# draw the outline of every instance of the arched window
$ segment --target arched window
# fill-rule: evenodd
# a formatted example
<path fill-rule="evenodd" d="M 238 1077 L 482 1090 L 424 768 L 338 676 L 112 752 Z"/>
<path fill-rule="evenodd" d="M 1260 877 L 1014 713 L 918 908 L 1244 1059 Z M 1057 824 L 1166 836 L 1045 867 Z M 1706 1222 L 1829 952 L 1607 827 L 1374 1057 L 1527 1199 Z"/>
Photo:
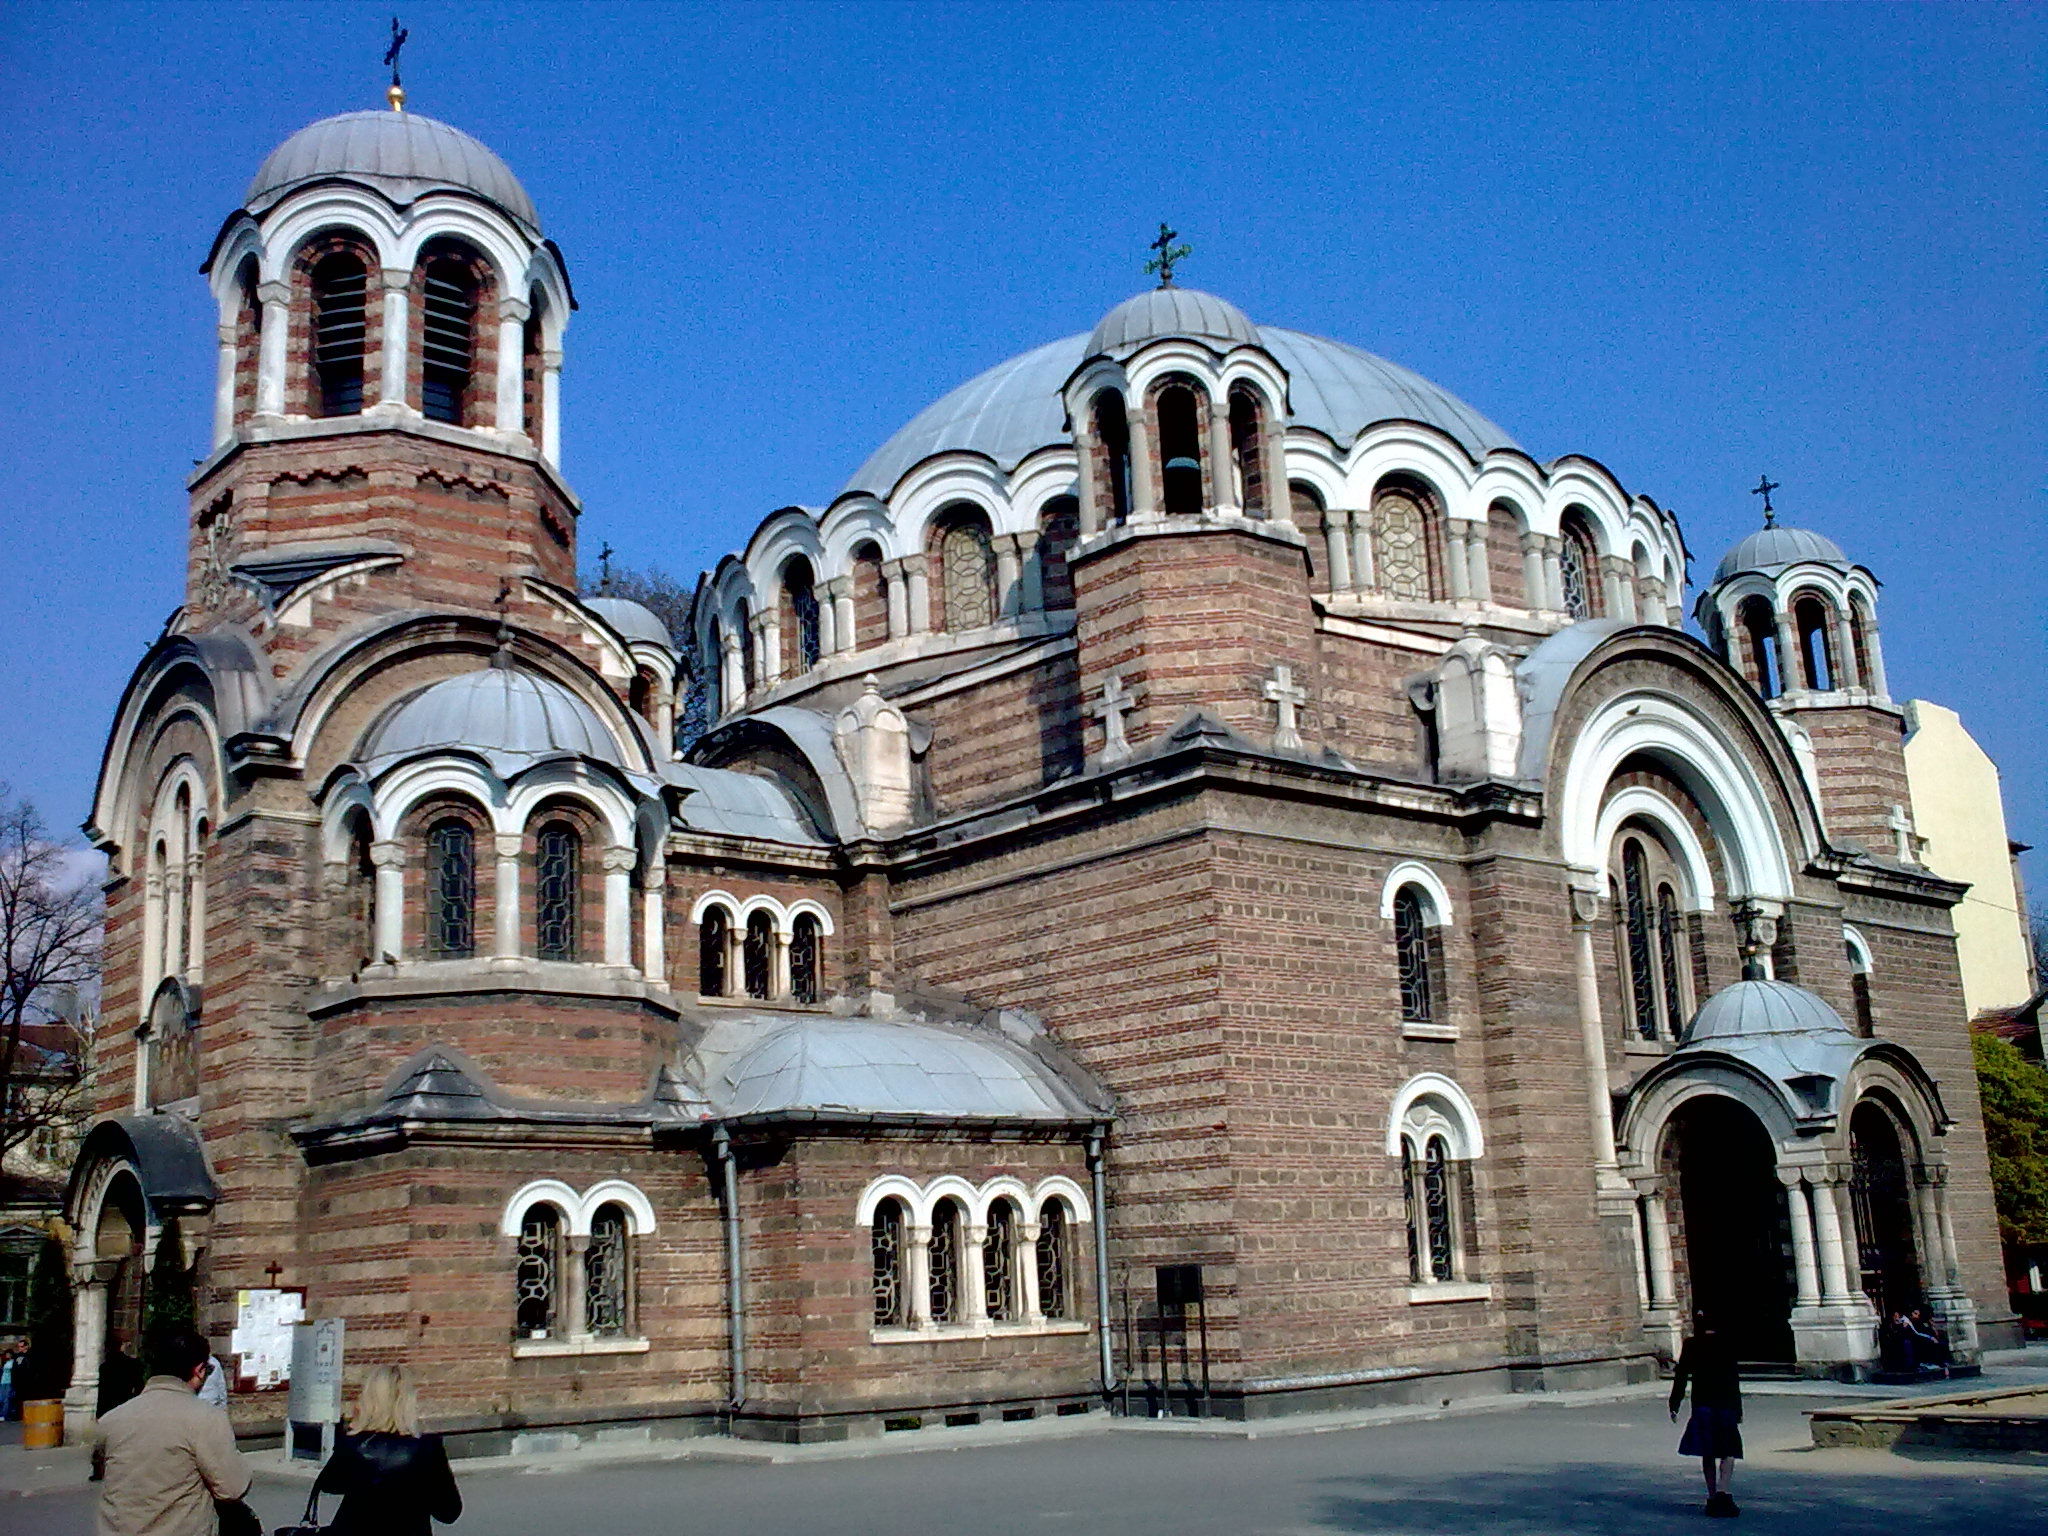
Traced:
<path fill-rule="evenodd" d="M 727 706 L 726 692 L 724 631 L 720 623 L 714 619 L 707 630 L 705 654 L 697 669 L 697 678 L 701 680 L 708 720 L 715 721 L 725 713 Z"/>
<path fill-rule="evenodd" d="M 427 863 L 426 950 L 432 958 L 461 958 L 474 954 L 476 929 L 476 888 L 475 835 L 469 823 L 450 816 L 434 823 L 427 833 Z"/>
<path fill-rule="evenodd" d="M 521 428 L 530 440 L 537 444 L 543 441 L 544 378 L 543 370 L 545 294 L 537 286 L 530 291 L 528 318 L 521 329 Z"/>
<path fill-rule="evenodd" d="M 853 551 L 852 563 L 854 622 L 854 644 L 857 649 L 868 649 L 885 643 L 889 637 L 889 623 L 887 585 L 883 570 L 883 555 L 878 545 L 867 541 Z"/>
<path fill-rule="evenodd" d="M 1039 572 L 1040 601 L 1045 610 L 1065 610 L 1074 607 L 1073 581 L 1068 563 L 1071 552 L 1078 539 L 1078 502 L 1074 497 L 1061 496 L 1047 502 L 1039 517 L 1039 536 L 1036 549 Z"/>
<path fill-rule="evenodd" d="M 1676 864 L 1662 844 L 1643 834 L 1630 834 L 1619 840 L 1618 868 L 1610 873 L 1616 898 L 1629 1024 L 1639 1038 L 1650 1041 L 1678 1038 L 1690 1013 L 1691 969 L 1690 928 L 1681 909 Z"/>
<path fill-rule="evenodd" d="M 1774 698 L 1784 691 L 1784 675 L 1778 650 L 1778 639 L 1774 612 L 1769 601 L 1759 595 L 1742 600 L 1737 611 L 1737 626 L 1741 636 L 1742 656 L 1749 679 L 1764 699 Z"/>
<path fill-rule="evenodd" d="M 765 1001 L 772 996 L 775 942 L 773 920 L 767 912 L 758 910 L 748 916 L 742 949 L 743 984 L 747 996 Z"/>
<path fill-rule="evenodd" d="M 964 1233 L 964 1212 L 957 1200 L 948 1197 L 939 1201 L 933 1211 L 928 1252 L 928 1314 L 934 1324 L 947 1324 L 962 1321 L 961 1292 L 961 1251 Z"/>
<path fill-rule="evenodd" d="M 1070 1287 L 1072 1228 L 1065 1202 L 1056 1197 L 1045 1201 L 1041 1207 L 1036 1257 L 1040 1313 L 1048 1319 L 1067 1319 L 1073 1317 Z"/>
<path fill-rule="evenodd" d="M 1808 596 L 1800 599 L 1794 605 L 1793 615 L 1806 686 L 1816 691 L 1832 691 L 1837 685 L 1833 653 L 1833 613 L 1829 605 L 1817 597 Z"/>
<path fill-rule="evenodd" d="M 1690 968 L 1682 961 L 1685 937 L 1675 891 L 1669 883 L 1659 883 L 1657 898 L 1657 923 L 1661 989 L 1665 1027 L 1675 1039 L 1682 1032 L 1688 1013 L 1685 1003 L 1683 977 Z"/>
<path fill-rule="evenodd" d="M 1374 496 L 1372 519 L 1376 577 L 1380 588 L 1388 597 L 1426 602 L 1436 594 L 1436 574 L 1439 562 L 1433 547 L 1433 521 L 1424 495 L 1407 485 L 1396 484 L 1383 486 Z"/>
<path fill-rule="evenodd" d="M 1455 1278 L 1457 1249 L 1454 1233 L 1452 1180 L 1447 1145 L 1442 1136 L 1432 1136 L 1426 1142 L 1422 1168 L 1423 1209 L 1426 1229 L 1429 1277 L 1437 1282 Z"/>
<path fill-rule="evenodd" d="M 258 292 L 258 263 L 252 254 L 244 260 L 238 273 L 235 288 L 237 300 L 236 329 L 236 363 L 234 381 L 233 420 L 238 423 L 245 421 L 254 409 L 257 373 L 260 363 L 263 307 Z"/>
<path fill-rule="evenodd" d="M 1855 1026 L 1857 1035 L 1868 1038 L 1874 1035 L 1874 1017 L 1871 988 L 1872 960 L 1867 947 L 1860 937 L 1845 929 L 1845 946 L 1850 978 Z"/>
<path fill-rule="evenodd" d="M 1093 412 L 1105 483 L 1099 501 L 1100 510 L 1109 526 L 1121 525 L 1128 520 L 1132 507 L 1131 456 L 1127 414 L 1123 398 L 1116 390 L 1106 389 L 1095 395 Z"/>
<path fill-rule="evenodd" d="M 762 676 L 758 668 L 751 608 L 743 601 L 738 604 L 732 626 L 738 641 L 740 662 L 739 690 L 748 692 L 765 687 L 767 682 Z M 736 697 L 727 701 L 729 707 L 736 707 L 743 699 Z"/>
<path fill-rule="evenodd" d="M 372 832 L 368 816 L 359 811 L 350 817 L 343 906 L 344 938 L 344 962 L 351 973 L 380 959 L 375 952 L 375 870 L 371 852 Z"/>
<path fill-rule="evenodd" d="M 1637 1033 L 1645 1039 L 1658 1039 L 1660 1028 L 1647 867 L 1641 843 L 1632 839 L 1624 842 L 1623 861 L 1624 924 L 1631 1011 Z"/>
<path fill-rule="evenodd" d="M 813 568 L 807 559 L 795 555 L 782 567 L 779 620 L 786 647 L 783 670 L 785 680 L 800 677 L 818 664 L 822 651 L 820 609 Z"/>
<path fill-rule="evenodd" d="M 1389 1129 L 1388 1153 L 1398 1156 L 1407 1222 L 1407 1241 L 1411 1283 L 1424 1286 L 1469 1280 L 1467 1254 L 1472 1245 L 1472 1163 L 1480 1154 L 1482 1139 L 1470 1105 L 1453 1081 L 1427 1072 L 1412 1080 L 1396 1095 L 1396 1117 Z"/>
<path fill-rule="evenodd" d="M 1392 906 L 1402 1022 L 1406 1023 L 1445 1023 L 1441 983 L 1441 937 L 1423 892 L 1413 885 L 1400 888 L 1393 900 Z"/>
<path fill-rule="evenodd" d="M 366 264 L 357 255 L 346 251 L 329 254 L 316 263 L 311 272 L 313 369 L 319 416 L 334 417 L 358 414 L 363 408 L 368 316 L 368 285 Z"/>
<path fill-rule="evenodd" d="M 1020 1287 L 1016 1264 L 1020 1222 L 1015 1204 L 1005 1198 L 994 1201 L 989 1210 L 982 1245 L 982 1266 L 985 1312 L 990 1321 L 1015 1321 L 1021 1312 L 1018 1298 Z"/>
<path fill-rule="evenodd" d="M 1878 691 L 1878 680 L 1873 669 L 1874 617 L 1861 593 L 1852 593 L 1850 599 L 1850 632 L 1858 685 L 1874 693 Z"/>
<path fill-rule="evenodd" d="M 1196 393 L 1185 385 L 1173 384 L 1161 389 L 1156 398 L 1160 460 L 1162 467 L 1162 509 L 1167 516 L 1199 516 L 1203 507 L 1203 475 L 1201 435 L 1201 413 Z"/>
<path fill-rule="evenodd" d="M 942 600 L 943 629 L 956 633 L 984 627 L 993 622 L 996 610 L 993 561 L 988 531 L 979 518 L 963 518 L 946 525 L 937 543 Z"/>
<path fill-rule="evenodd" d="M 428 259 L 421 278 L 422 350 L 422 412 L 428 420 L 464 426 L 466 401 L 475 369 L 477 312 L 479 287 L 472 260 L 458 254 L 444 254 Z"/>
<path fill-rule="evenodd" d="M 585 1287 L 585 1325 L 588 1332 L 597 1337 L 628 1337 L 633 1331 L 632 1255 L 627 1213 L 619 1204 L 609 1203 L 600 1206 L 591 1218 L 590 1233 L 584 1255 Z"/>
<path fill-rule="evenodd" d="M 551 822 L 542 827 L 537 837 L 535 895 L 537 954 L 541 960 L 573 961 L 579 958 L 579 899 L 582 870 L 582 840 L 574 827 L 564 822 Z"/>
<path fill-rule="evenodd" d="M 902 1327 L 909 1322 L 906 1271 L 906 1236 L 907 1218 L 903 1203 L 895 1197 L 886 1197 L 876 1207 L 871 1228 L 872 1318 L 876 1327 Z"/>
<path fill-rule="evenodd" d="M 731 946 L 731 917 L 723 906 L 714 905 L 705 912 L 699 923 L 699 992 L 701 996 L 718 997 L 730 995 L 729 954 Z"/>
<path fill-rule="evenodd" d="M 1229 396 L 1229 424 L 1234 476 L 1233 499 L 1247 517 L 1264 519 L 1270 516 L 1266 491 L 1264 414 L 1259 400 L 1252 390 L 1240 385 L 1231 390 Z"/>
<path fill-rule="evenodd" d="M 1605 605 L 1601 582 L 1598 552 L 1590 531 L 1582 517 L 1569 513 L 1562 522 L 1559 558 L 1560 579 L 1565 610 L 1573 619 L 1583 620 L 1602 616 Z"/>
<path fill-rule="evenodd" d="M 552 1204 L 537 1202 L 526 1210 L 520 1222 L 515 1271 L 515 1333 L 520 1338 L 548 1339 L 556 1329 L 562 1265 L 563 1237 L 561 1215 Z"/>
<path fill-rule="evenodd" d="M 820 997 L 820 955 L 822 928 L 817 918 L 808 912 L 798 914 L 792 925 L 790 952 L 790 987 L 793 1001 L 803 1004 L 815 1004 Z"/>

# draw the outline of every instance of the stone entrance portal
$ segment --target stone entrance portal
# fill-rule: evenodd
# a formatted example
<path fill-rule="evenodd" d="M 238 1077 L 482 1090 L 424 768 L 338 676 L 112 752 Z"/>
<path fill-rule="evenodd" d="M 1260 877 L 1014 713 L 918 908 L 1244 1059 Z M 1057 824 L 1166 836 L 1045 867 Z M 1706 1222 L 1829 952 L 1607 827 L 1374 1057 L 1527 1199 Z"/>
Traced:
<path fill-rule="evenodd" d="M 1790 1228 L 1772 1140 L 1756 1115 L 1731 1098 L 1708 1094 L 1689 1101 L 1674 1115 L 1669 1133 L 1680 1198 L 1684 1262 L 1691 1308 L 1709 1313 L 1734 1338 L 1740 1359 L 1749 1363 L 1787 1364 L 1795 1358 L 1790 1318 L 1794 1294 Z"/>

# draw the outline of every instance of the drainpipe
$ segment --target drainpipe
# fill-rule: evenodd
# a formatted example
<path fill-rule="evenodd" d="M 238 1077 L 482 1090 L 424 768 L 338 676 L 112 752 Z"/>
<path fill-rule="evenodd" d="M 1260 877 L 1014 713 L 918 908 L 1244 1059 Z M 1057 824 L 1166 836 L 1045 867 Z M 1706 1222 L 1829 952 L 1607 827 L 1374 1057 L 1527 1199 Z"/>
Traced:
<path fill-rule="evenodd" d="M 744 1297 L 740 1216 L 736 1168 L 728 1129 L 721 1124 L 713 1129 L 713 1146 L 720 1170 L 726 1245 L 729 1362 L 730 1366 L 730 1410 L 737 1413 L 747 1398 Z"/>
<path fill-rule="evenodd" d="M 1091 1175 L 1097 1329 L 1100 1376 L 1106 1401 L 1116 1386 L 1110 1334 L 1110 1304 L 1104 1147 L 1105 1127 L 1099 1125 L 1090 1131 L 1087 1146 L 1087 1159 Z"/>

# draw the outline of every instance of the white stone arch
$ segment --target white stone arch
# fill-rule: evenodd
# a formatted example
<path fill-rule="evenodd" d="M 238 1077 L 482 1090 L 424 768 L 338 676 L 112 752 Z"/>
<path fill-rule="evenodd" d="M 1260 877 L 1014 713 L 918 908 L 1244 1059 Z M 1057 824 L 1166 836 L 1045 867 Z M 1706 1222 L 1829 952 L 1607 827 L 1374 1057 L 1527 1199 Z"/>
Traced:
<path fill-rule="evenodd" d="M 927 1225 L 928 1221 L 924 1203 L 924 1191 L 912 1180 L 902 1175 L 890 1174 L 872 1180 L 858 1199 L 855 1218 L 858 1225 L 872 1228 L 881 1202 L 891 1196 L 904 1202 L 908 1222 L 913 1225 Z"/>
<path fill-rule="evenodd" d="M 787 937 L 790 932 L 790 919 L 788 910 L 776 898 L 763 894 L 757 894 L 744 899 L 738 910 L 736 920 L 738 927 L 743 933 L 753 913 L 764 912 L 770 915 L 774 932 Z"/>
<path fill-rule="evenodd" d="M 789 904 L 786 914 L 786 920 L 792 932 L 796 918 L 800 915 L 810 915 L 819 922 L 821 936 L 833 936 L 835 929 L 830 913 L 818 902 L 810 898 L 801 898 Z"/>
<path fill-rule="evenodd" d="M 242 299 L 238 279 L 243 264 L 252 258 L 256 263 L 256 279 L 259 284 L 263 281 L 266 244 L 261 228 L 253 219 L 242 218 L 233 225 L 211 257 L 208 273 L 210 287 L 217 305 L 219 324 L 232 327 L 238 320 Z"/>
<path fill-rule="evenodd" d="M 1037 532 L 1049 503 L 1062 497 L 1079 500 L 1079 458 L 1072 446 L 1061 444 L 1038 450 L 1021 462 L 1009 479 L 1008 499 L 1017 532 Z"/>
<path fill-rule="evenodd" d="M 1704 912 L 1716 911 L 1716 887 L 1711 862 L 1697 833 L 1678 805 L 1650 786 L 1636 785 L 1618 790 L 1603 806 L 1596 836 L 1600 847 L 1611 851 L 1625 824 L 1631 820 L 1651 823 L 1678 864 L 1686 888 L 1682 893 L 1687 911 Z M 1611 858 L 1602 864 L 1602 889 L 1612 896 Z"/>
<path fill-rule="evenodd" d="M 1693 1059 L 1675 1058 L 1681 1065 L 1663 1076 L 1650 1078 L 1630 1096 L 1616 1133 L 1622 1170 L 1634 1179 L 1657 1174 L 1661 1146 L 1671 1119 L 1683 1105 L 1697 1098 L 1715 1096 L 1731 1099 L 1755 1115 L 1770 1139 L 1780 1165 L 1801 1138 L 1777 1086 L 1726 1056 L 1706 1056 Z"/>
<path fill-rule="evenodd" d="M 1589 888 L 1604 888 L 1607 844 L 1601 839 L 1601 816 L 1607 788 L 1624 759 L 1639 754 L 1659 761 L 1683 783 L 1712 828 L 1723 855 L 1731 899 L 1752 898 L 1781 901 L 1792 897 L 1791 862 L 1765 787 L 1743 755 L 1730 748 L 1716 726 L 1676 697 L 1648 690 L 1631 690 L 1599 704 L 1576 735 L 1556 803 L 1564 856 Z"/>
<path fill-rule="evenodd" d="M 862 494 L 835 503 L 827 512 L 820 526 L 820 537 L 826 576 L 830 579 L 852 575 L 855 551 L 865 544 L 874 543 L 884 562 L 900 556 L 895 527 L 886 506 L 874 496 Z"/>
<path fill-rule="evenodd" d="M 1184 337 L 1165 337 L 1148 341 L 1136 352 L 1125 358 L 1123 366 L 1127 389 L 1126 407 L 1143 402 L 1152 389 L 1174 375 L 1183 375 L 1198 384 L 1211 402 L 1220 397 L 1222 361 L 1218 353 L 1200 341 Z"/>
<path fill-rule="evenodd" d="M 1469 520 L 1468 505 L 1473 477 L 1470 461 L 1453 441 L 1432 430 L 1394 423 L 1361 435 L 1353 447 L 1347 467 L 1345 501 L 1339 504 L 1368 511 L 1386 479 L 1399 476 L 1420 481 L 1432 494 L 1443 517 Z"/>
<path fill-rule="evenodd" d="M 1443 1135 L 1452 1160 L 1469 1161 L 1484 1156 L 1484 1135 L 1479 1116 L 1462 1088 L 1451 1078 L 1435 1071 L 1414 1075 L 1396 1091 L 1389 1112 L 1384 1149 L 1389 1156 L 1399 1158 L 1404 1135 L 1413 1139 L 1418 1153 L 1425 1147 L 1429 1135 Z"/>
<path fill-rule="evenodd" d="M 1846 950 L 1849 954 L 1852 974 L 1875 975 L 1874 955 L 1867 939 L 1857 928 L 1845 923 L 1842 930 Z"/>
<path fill-rule="evenodd" d="M 514 1239 L 519 1237 L 524 1216 L 534 1204 L 548 1204 L 558 1212 L 564 1232 L 572 1234 L 581 1198 L 571 1186 L 559 1179 L 541 1178 L 523 1185 L 508 1199 L 501 1213 L 500 1234 Z"/>
<path fill-rule="evenodd" d="M 824 545 L 816 519 L 804 508 L 790 506 L 771 515 L 753 532 L 744 559 L 754 591 L 779 597 L 784 569 L 792 558 L 801 554 L 812 568 L 815 582 L 827 579 Z"/>
<path fill-rule="evenodd" d="M 1285 465 L 1291 493 L 1291 484 L 1298 482 L 1312 489 L 1321 500 L 1324 510 L 1352 510 L 1350 485 L 1345 470 L 1327 440 L 1318 435 L 1288 432 L 1284 446 Z"/>
<path fill-rule="evenodd" d="M 714 907 L 724 907 L 729 922 L 737 922 L 741 907 L 740 898 L 722 889 L 714 889 L 699 896 L 692 906 L 688 921 L 693 926 L 699 925 Z"/>
<path fill-rule="evenodd" d="M 940 1176 L 930 1181 L 922 1192 L 923 1205 L 918 1215 L 919 1225 L 931 1225 L 939 1203 L 949 1196 L 959 1200 L 968 1223 L 979 1223 L 982 1208 L 979 1193 L 973 1184 L 962 1176 L 948 1174 Z"/>
<path fill-rule="evenodd" d="M 1087 1193 L 1079 1183 L 1063 1174 L 1043 1177 L 1032 1187 L 1029 1210 L 1029 1219 L 1036 1221 L 1045 1202 L 1050 1199 L 1059 1199 L 1067 1205 L 1069 1214 L 1076 1223 L 1085 1223 L 1093 1220 L 1092 1206 Z"/>
<path fill-rule="evenodd" d="M 653 1233 L 656 1228 L 655 1212 L 647 1196 L 635 1185 L 625 1180 L 614 1178 L 600 1181 L 584 1192 L 579 1199 L 570 1231 L 571 1236 L 591 1236 L 593 1218 L 601 1207 L 607 1204 L 616 1204 L 627 1213 L 629 1236 L 640 1237 Z"/>
<path fill-rule="evenodd" d="M 1434 871 L 1420 861 L 1406 860 L 1394 865 L 1383 881 L 1380 902 L 1380 915 L 1389 922 L 1393 919 L 1396 898 L 1403 887 L 1416 886 L 1425 896 L 1425 924 L 1431 927 L 1449 927 L 1455 925 L 1455 907 L 1447 887 Z"/>
<path fill-rule="evenodd" d="M 1924 1087 L 1881 1056 L 1866 1054 L 1858 1060 L 1843 1082 L 1839 1126 L 1840 1147 L 1845 1155 L 1850 1150 L 1854 1109 L 1870 1102 L 1894 1122 L 1906 1160 L 1936 1165 L 1947 1161 L 1943 1144 L 1948 1126 L 1941 1105 L 1931 1102 Z"/>
<path fill-rule="evenodd" d="M 381 840 L 396 839 L 408 814 L 425 799 L 438 794 L 468 801 L 481 813 L 494 834 L 517 833 L 520 825 L 508 813 L 504 786 L 479 760 L 455 755 L 435 755 L 405 763 L 381 779 L 376 786 L 376 836 Z"/>
<path fill-rule="evenodd" d="M 503 214 L 488 205 L 455 195 L 429 193 L 408 208 L 394 252 L 399 259 L 392 264 L 413 271 L 426 244 L 445 237 L 470 245 L 491 265 L 499 296 L 526 302 L 527 290 L 524 279 L 532 263 L 533 243 Z"/>
<path fill-rule="evenodd" d="M 1252 390 L 1264 415 L 1264 430 L 1270 439 L 1285 431 L 1288 418 L 1288 378 L 1276 360 L 1261 347 L 1239 346 L 1226 356 L 1218 375 L 1219 397 L 1226 405 L 1231 390 L 1242 385 Z"/>
<path fill-rule="evenodd" d="M 990 461 L 978 458 L 938 460 L 920 467 L 905 478 L 891 502 L 899 541 L 905 555 L 923 554 L 932 523 L 942 514 L 963 506 L 983 515 L 992 535 L 1013 531 L 1007 487 Z"/>
<path fill-rule="evenodd" d="M 1544 515 L 1549 527 L 1544 531 L 1561 535 L 1565 514 L 1576 506 L 1584 515 L 1600 556 L 1622 554 L 1629 544 L 1629 497 L 1602 467 L 1582 457 L 1570 457 L 1551 467 L 1546 488 Z"/>
<path fill-rule="evenodd" d="M 263 281 L 289 282 L 300 252 L 314 239 L 329 232 L 344 232 L 360 240 L 371 249 L 382 267 L 398 267 L 408 265 L 397 257 L 404 237 L 403 226 L 388 203 L 366 189 L 342 184 L 328 184 L 286 199 L 262 220 L 263 262 L 260 274 Z"/>
<path fill-rule="evenodd" d="M 546 763 L 520 776 L 507 792 L 504 819 L 508 830 L 524 833 L 546 800 L 571 801 L 597 816 L 606 829 L 611 847 L 636 847 L 636 806 L 633 798 L 612 782 L 589 771 L 582 764 Z"/>
<path fill-rule="evenodd" d="M 978 1192 L 978 1205 L 973 1209 L 971 1218 L 976 1224 L 986 1226 L 997 1199 L 1008 1198 L 1014 1202 L 1020 1222 L 1035 1222 L 1036 1214 L 1030 1191 L 1020 1178 L 1009 1175 L 1001 1175 L 986 1181 Z"/>
<path fill-rule="evenodd" d="M 379 819 L 375 795 L 370 785 L 353 770 L 347 770 L 327 787 L 321 799 L 321 839 L 323 860 L 328 863 L 344 862 L 350 856 L 348 825 L 352 815 L 359 811 L 367 818 L 373 840 L 378 836 Z"/>

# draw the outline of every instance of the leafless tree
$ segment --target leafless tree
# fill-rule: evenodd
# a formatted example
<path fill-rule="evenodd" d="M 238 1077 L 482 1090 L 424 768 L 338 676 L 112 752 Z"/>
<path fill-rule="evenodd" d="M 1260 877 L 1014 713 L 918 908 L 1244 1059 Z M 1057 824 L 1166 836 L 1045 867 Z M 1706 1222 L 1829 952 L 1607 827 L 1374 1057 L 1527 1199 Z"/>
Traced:
<path fill-rule="evenodd" d="M 627 599 L 645 605 L 660 619 L 679 649 L 684 649 L 692 591 L 670 573 L 657 567 L 641 569 L 613 567 L 607 559 L 597 573 L 585 572 L 582 579 L 583 595 Z"/>
<path fill-rule="evenodd" d="M 0 784 L 0 1127 L 0 1160 L 23 1145 L 74 1126 L 84 1113 L 90 1013 L 98 993 L 103 906 L 97 884 L 78 868 L 78 851 L 52 839 L 33 805 Z"/>

